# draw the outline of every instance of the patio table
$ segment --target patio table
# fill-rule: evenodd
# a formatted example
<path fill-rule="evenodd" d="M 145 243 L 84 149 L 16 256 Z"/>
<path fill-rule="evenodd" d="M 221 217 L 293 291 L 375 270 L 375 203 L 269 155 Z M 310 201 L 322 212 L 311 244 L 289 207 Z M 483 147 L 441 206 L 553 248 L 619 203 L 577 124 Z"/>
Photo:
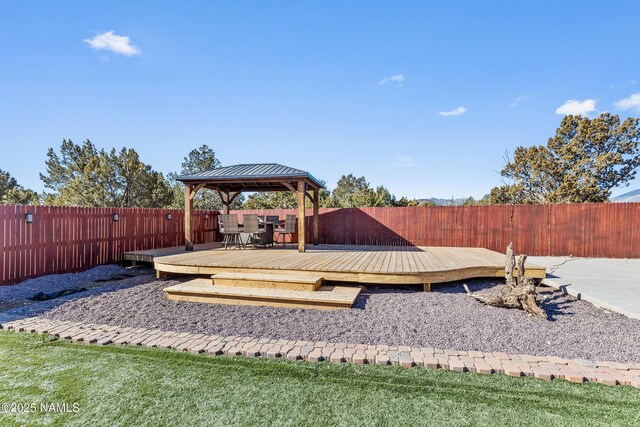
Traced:
<path fill-rule="evenodd" d="M 265 229 L 263 233 L 259 233 L 253 240 L 256 244 L 261 245 L 274 247 L 274 242 L 273 237 L 275 224 L 272 222 L 265 222 L 263 221 L 259 224 L 261 229 Z M 240 242 L 244 245 L 249 243 L 250 234 L 243 231 L 243 225 L 239 222 L 240 232 Z"/>

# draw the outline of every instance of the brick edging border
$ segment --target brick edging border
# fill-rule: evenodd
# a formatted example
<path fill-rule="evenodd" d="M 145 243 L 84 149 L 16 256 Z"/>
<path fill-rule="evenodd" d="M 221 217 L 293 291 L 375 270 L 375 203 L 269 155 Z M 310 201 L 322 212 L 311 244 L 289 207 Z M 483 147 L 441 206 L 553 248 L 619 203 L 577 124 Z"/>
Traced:
<path fill-rule="evenodd" d="M 407 368 L 417 366 L 432 369 L 442 368 L 457 372 L 469 371 L 487 375 L 494 374 L 504 374 L 515 377 L 530 376 L 543 380 L 550 381 L 555 378 L 568 380 L 575 383 L 596 382 L 612 386 L 626 384 L 640 389 L 640 363 L 628 364 L 613 362 L 596 362 L 580 359 L 567 359 L 551 356 L 511 355 L 499 352 L 461 351 L 423 347 L 375 345 L 298 341 L 229 336 L 228 337 L 151 329 L 89 324 L 81 322 L 51 320 L 40 317 L 32 317 L 0 324 L 0 328 L 12 331 L 48 334 L 64 339 L 98 345 L 117 344 L 137 345 L 187 351 L 195 354 L 206 353 L 212 356 L 218 355 L 279 358 L 317 362 L 325 360 L 335 363 L 372 364 L 384 366 L 397 365 Z"/>

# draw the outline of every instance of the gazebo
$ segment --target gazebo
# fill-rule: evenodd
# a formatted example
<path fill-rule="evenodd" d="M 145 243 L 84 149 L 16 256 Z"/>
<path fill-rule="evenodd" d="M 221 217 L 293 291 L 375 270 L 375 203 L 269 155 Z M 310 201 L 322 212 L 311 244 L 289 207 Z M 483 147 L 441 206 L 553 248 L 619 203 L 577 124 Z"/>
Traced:
<path fill-rule="evenodd" d="M 265 164 L 242 164 L 218 168 L 208 171 L 179 176 L 175 179 L 184 183 L 185 207 L 185 251 L 193 250 L 193 237 L 192 220 L 193 200 L 198 191 L 202 189 L 212 189 L 218 193 L 223 203 L 223 213 L 229 214 L 231 203 L 243 192 L 256 192 L 289 191 L 296 195 L 298 208 L 298 252 L 305 252 L 305 197 L 309 198 L 313 205 L 313 244 L 317 246 L 319 239 L 319 190 L 324 186 L 308 172 L 298 169 L 274 163 Z"/>

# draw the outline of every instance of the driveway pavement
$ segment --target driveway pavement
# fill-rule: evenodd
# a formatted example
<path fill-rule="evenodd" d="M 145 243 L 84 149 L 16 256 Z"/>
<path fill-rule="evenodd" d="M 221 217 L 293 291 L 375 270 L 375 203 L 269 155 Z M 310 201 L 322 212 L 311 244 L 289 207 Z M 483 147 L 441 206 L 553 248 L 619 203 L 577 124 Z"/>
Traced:
<path fill-rule="evenodd" d="M 590 302 L 597 306 L 621 313 L 629 317 L 640 319 L 640 259 L 571 258 L 567 257 L 532 257 L 526 261 L 547 267 L 547 278 L 543 283 L 558 288 L 574 296 Z"/>

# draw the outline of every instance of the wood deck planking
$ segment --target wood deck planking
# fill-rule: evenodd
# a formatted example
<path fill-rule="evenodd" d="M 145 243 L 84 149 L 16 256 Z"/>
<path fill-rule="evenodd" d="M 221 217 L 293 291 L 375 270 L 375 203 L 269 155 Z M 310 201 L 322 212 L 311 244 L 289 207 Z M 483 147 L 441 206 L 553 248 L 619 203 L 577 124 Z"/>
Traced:
<path fill-rule="evenodd" d="M 283 289 L 293 290 L 316 291 L 322 284 L 323 278 L 319 276 L 313 277 L 299 277 L 288 275 L 264 274 L 238 273 L 220 273 L 212 276 L 212 285 L 217 286 L 230 286 L 254 288 L 260 288 Z"/>
<path fill-rule="evenodd" d="M 383 271 L 386 273 L 390 273 L 392 272 L 392 268 L 395 268 L 395 262 L 397 258 L 397 251 L 394 251 L 390 253 L 390 257 L 386 270 Z"/>
<path fill-rule="evenodd" d="M 412 259 L 413 265 L 415 266 L 415 270 L 418 271 L 422 270 L 425 268 L 420 259 L 421 258 L 417 256 L 415 252 L 411 251 L 410 250 L 409 255 Z"/>
<path fill-rule="evenodd" d="M 367 251 L 360 259 L 359 262 L 354 265 L 354 268 L 358 270 L 364 269 L 372 260 L 372 258 L 374 258 L 373 254 L 375 254 L 371 251 Z"/>
<path fill-rule="evenodd" d="M 336 271 L 346 271 L 357 270 L 355 264 L 363 255 L 363 251 L 356 249 L 355 251 L 351 252 L 344 253 L 340 255 L 339 260 L 331 267 Z"/>
<path fill-rule="evenodd" d="M 215 274 L 225 272 L 301 275 L 309 275 L 320 274 L 327 280 L 367 283 L 402 284 L 437 283 L 476 277 L 504 277 L 504 255 L 481 248 L 401 247 L 324 245 L 313 247 L 303 254 L 291 249 L 253 249 L 231 250 L 215 249 L 155 257 L 156 270 L 171 273 L 202 274 Z M 537 278 L 544 278 L 545 272 L 543 267 L 527 265 L 528 274 Z"/>
<path fill-rule="evenodd" d="M 443 250 L 435 251 L 430 251 L 429 258 L 430 262 L 432 265 L 434 270 L 438 271 L 443 270 L 452 265 L 452 262 L 443 262 L 446 260 L 441 259 L 443 254 L 446 254 L 447 248 L 443 248 Z"/>
<path fill-rule="evenodd" d="M 424 258 L 415 253 L 412 253 L 412 256 L 414 256 L 416 260 L 417 268 L 420 270 L 427 271 L 431 270 L 431 266 L 430 265 L 426 260 L 426 258 Z"/>
<path fill-rule="evenodd" d="M 169 300 L 222 304 L 283 307 L 298 308 L 309 308 L 325 310 L 346 309 L 351 307 L 360 293 L 361 288 L 352 286 L 321 286 L 315 290 L 298 290 L 269 287 L 261 288 L 234 286 L 212 285 L 208 279 L 193 279 L 195 280 L 164 288 Z"/>
<path fill-rule="evenodd" d="M 383 256 L 379 256 L 379 260 L 377 261 L 376 266 L 374 269 L 375 272 L 380 273 L 382 274 L 387 272 L 389 267 L 389 265 L 391 258 L 391 252 L 383 252 Z"/>
<path fill-rule="evenodd" d="M 184 253 L 184 246 L 179 246 L 177 247 L 170 247 L 136 251 L 123 253 L 123 259 L 130 261 L 153 262 L 154 257 L 174 255 Z M 222 247 L 222 244 L 218 242 L 212 243 L 194 244 L 194 252 L 206 251 Z"/>

